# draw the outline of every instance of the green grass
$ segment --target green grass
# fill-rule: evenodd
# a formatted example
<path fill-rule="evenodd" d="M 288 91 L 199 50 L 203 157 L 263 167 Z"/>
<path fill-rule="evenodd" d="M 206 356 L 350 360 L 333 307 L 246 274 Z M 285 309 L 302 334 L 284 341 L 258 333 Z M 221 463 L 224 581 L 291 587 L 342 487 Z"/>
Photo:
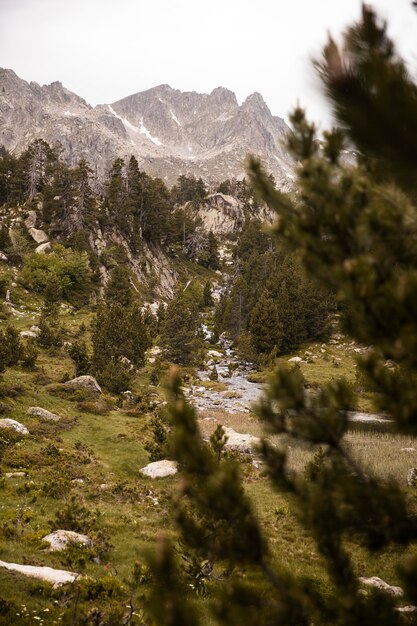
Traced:
<path fill-rule="evenodd" d="M 70 396 L 57 394 L 54 388 L 66 375 L 72 375 L 74 366 L 63 348 L 54 354 L 43 351 L 33 372 L 11 367 L 2 377 L 5 384 L 11 386 L 21 385 L 22 393 L 14 398 L 1 399 L 7 406 L 7 416 L 26 424 L 31 434 L 6 453 L 0 466 L 3 472 L 27 469 L 27 478 L 0 479 L 0 560 L 70 569 L 64 555 L 49 553 L 40 543 L 40 538 L 56 528 L 54 517 L 66 504 L 71 495 L 75 495 L 92 511 L 98 511 L 97 526 L 108 531 L 113 546 L 106 563 L 86 562 L 86 573 L 95 579 L 112 574 L 121 583 L 130 577 L 135 561 L 143 562 L 145 553 L 162 531 L 176 535 L 171 501 L 180 478 L 174 477 L 156 481 L 141 476 L 139 469 L 149 461 L 145 446 L 152 414 L 148 406 L 148 399 L 161 402 L 161 388 L 149 387 L 149 366 L 143 369 L 132 384 L 132 391 L 143 400 L 133 412 L 126 408 L 110 410 L 106 416 L 81 411 Z M 300 525 L 295 504 L 289 497 L 275 492 L 262 474 L 244 463 L 245 489 L 261 521 L 270 544 L 273 558 L 296 574 L 311 577 L 325 587 L 328 582 L 321 557 L 317 554 L 313 541 Z M 417 448 L 417 440 L 387 433 L 355 431 L 347 433 L 345 444 L 368 473 L 384 479 L 392 478 L 404 485 L 408 468 L 417 465 L 417 452 L 405 452 L 402 448 Z M 355 386 L 355 347 L 342 338 L 338 344 L 304 346 L 297 354 L 306 359 L 300 366 L 307 381 L 313 386 L 337 377 L 344 377 Z M 23 603 L 28 610 L 40 612 L 47 608 L 56 616 L 55 592 L 33 581 L 0 568 L 0 597 L 15 598 L 20 608 Z M 350 546 L 358 573 L 369 576 L 377 575 L 392 583 L 399 583 L 394 565 L 401 554 L 400 549 L 370 556 L 354 544 Z M 201 428 L 206 436 L 220 423 L 241 432 L 262 436 L 262 425 L 254 415 L 207 411 L 201 413 Z M 276 436 L 274 442 L 287 448 L 290 468 L 300 473 L 316 451 Z M 70 339 L 78 335 L 81 324 L 89 325 L 93 313 L 87 309 L 76 313 L 64 312 L 59 319 Z M 27 303 L 24 317 L 9 319 L 19 329 L 27 329 L 37 321 L 38 299 L 22 292 L 22 301 Z M 28 406 L 42 406 L 62 416 L 59 423 L 45 423 L 27 413 Z M 372 410 L 372 395 L 361 392 L 358 408 Z M 63 480 L 66 488 L 53 498 L 45 487 Z M 227 386 L 217 380 L 198 383 L 216 391 L 227 390 Z M 253 375 L 262 383 L 268 375 L 265 371 Z M 83 478 L 84 484 L 70 482 L 75 478 Z M 289 356 L 280 358 L 278 363 L 287 363 Z M 307 361 L 305 350 L 313 353 Z M 408 489 L 409 498 L 414 499 L 413 491 Z M 197 599 L 200 604 L 205 605 L 205 599 Z M 83 336 L 89 340 L 88 330 Z"/>

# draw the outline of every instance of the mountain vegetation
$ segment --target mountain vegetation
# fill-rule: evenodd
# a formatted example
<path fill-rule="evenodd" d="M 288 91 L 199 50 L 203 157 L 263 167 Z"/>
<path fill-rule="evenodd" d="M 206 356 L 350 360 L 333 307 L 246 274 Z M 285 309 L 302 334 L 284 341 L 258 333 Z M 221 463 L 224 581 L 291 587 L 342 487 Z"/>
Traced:
<path fill-rule="evenodd" d="M 416 623 L 416 485 L 417 481 L 415 316 L 416 256 L 415 162 L 416 87 L 373 10 L 364 6 L 361 20 L 347 31 L 342 49 L 330 40 L 317 67 L 339 126 L 321 137 L 302 109 L 293 111 L 291 134 L 284 128 L 290 156 L 280 147 L 281 165 L 298 163 L 297 184 L 285 186 L 266 173 L 255 157 L 250 158 L 247 177 L 239 181 L 217 154 L 221 182 L 191 174 L 152 176 L 134 154 L 113 160 L 105 174 L 84 157 L 69 164 L 65 150 L 38 137 L 13 156 L 3 147 L 0 158 L 0 626 L 30 624 L 79 626 L 350 625 L 403 625 Z M 89 142 L 104 149 L 110 133 L 129 138 L 129 132 L 162 151 L 153 127 L 147 130 L 142 117 L 156 109 L 166 138 L 185 135 L 176 103 L 187 101 L 188 110 L 223 117 L 212 133 L 226 126 L 232 139 L 243 121 L 254 138 L 282 127 L 257 93 L 239 107 L 233 94 L 221 88 L 209 96 L 179 93 L 165 85 L 95 111 L 57 84 L 42 88 L 31 83 L 24 93 L 36 115 L 38 101 L 65 98 L 67 126 L 83 128 L 82 114 L 93 124 Z M 23 86 L 6 72 L 5 100 L 10 99 L 9 85 Z M 104 132 L 97 140 L 97 115 Z M 354 147 L 357 159 L 345 157 Z"/>
<path fill-rule="evenodd" d="M 220 431 L 208 448 L 198 431 L 194 409 L 185 401 L 179 377 L 174 374 L 171 383 L 171 412 L 174 457 L 183 469 L 184 485 L 176 506 L 177 523 L 183 544 L 202 563 L 210 563 L 210 573 L 217 563 L 228 575 L 222 585 L 215 585 L 213 611 L 216 624 L 387 624 L 415 623 L 414 608 L 398 609 L 394 596 L 404 594 L 409 603 L 415 603 L 416 560 L 413 551 L 416 542 L 415 501 L 407 497 L 397 482 L 380 480 L 356 459 L 346 441 L 349 411 L 353 403 L 352 390 L 341 377 L 320 385 L 314 394 L 308 393 L 299 369 L 276 371 L 257 411 L 270 433 L 310 444 L 317 453 L 301 478 L 288 469 L 287 452 L 264 439 L 259 448 L 266 472 L 278 493 L 288 493 L 296 504 L 300 522 L 312 538 L 328 576 L 328 585 L 322 589 L 313 578 L 295 574 L 289 562 L 274 559 L 271 538 L 245 491 L 238 466 L 215 453 L 226 441 Z M 300 196 L 294 200 L 275 190 L 255 159 L 250 162 L 251 179 L 261 198 L 277 211 L 276 235 L 281 246 L 298 252 L 307 271 L 324 287 L 332 286 L 343 309 L 342 321 L 345 331 L 370 347 L 357 363 L 360 371 L 377 395 L 377 406 L 393 418 L 396 431 L 416 435 L 415 358 L 415 228 L 414 135 L 405 136 L 404 118 L 412 129 L 417 124 L 416 88 L 373 10 L 363 6 L 362 20 L 347 31 L 342 50 L 330 39 L 318 68 L 341 129 L 326 133 L 321 148 L 315 128 L 298 107 L 292 115 L 293 129 L 290 146 L 301 163 L 299 171 Z M 175 584 L 181 570 L 166 539 L 150 562 L 156 583 L 151 606 L 157 624 L 203 624 L 204 616 L 195 611 L 185 587 Z M 394 590 L 381 583 L 365 594 L 353 555 L 356 543 L 367 555 L 399 548 L 408 551 L 397 565 L 403 588 Z M 344 142 L 350 138 L 362 150 L 359 164 L 346 167 L 341 158 Z M 382 138 L 380 132 L 382 119 L 390 131 Z"/>

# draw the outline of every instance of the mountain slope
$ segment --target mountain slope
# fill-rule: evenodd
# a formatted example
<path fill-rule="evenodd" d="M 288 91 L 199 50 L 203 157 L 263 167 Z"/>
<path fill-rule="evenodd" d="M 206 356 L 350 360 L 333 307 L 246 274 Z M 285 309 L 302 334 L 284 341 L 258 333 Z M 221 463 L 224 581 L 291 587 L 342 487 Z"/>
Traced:
<path fill-rule="evenodd" d="M 141 167 L 150 174 L 161 176 L 170 184 L 182 173 L 191 173 L 208 181 L 218 181 L 233 177 L 241 178 L 244 174 L 243 162 L 249 152 L 259 155 L 280 186 L 285 188 L 291 185 L 293 160 L 283 147 L 288 128 L 281 118 L 273 116 L 260 94 L 254 93 L 239 106 L 234 93 L 222 87 L 215 88 L 210 95 L 178 91 L 165 84 L 127 97 L 111 104 L 99 105 L 93 108 L 77 95 L 67 90 L 58 82 L 42 86 L 22 80 L 11 70 L 0 69 L 0 142 L 13 153 L 19 153 L 35 138 L 41 137 L 51 144 L 61 143 L 64 158 L 73 166 L 83 157 L 90 161 L 100 176 L 105 175 L 114 157 L 135 154 Z"/>

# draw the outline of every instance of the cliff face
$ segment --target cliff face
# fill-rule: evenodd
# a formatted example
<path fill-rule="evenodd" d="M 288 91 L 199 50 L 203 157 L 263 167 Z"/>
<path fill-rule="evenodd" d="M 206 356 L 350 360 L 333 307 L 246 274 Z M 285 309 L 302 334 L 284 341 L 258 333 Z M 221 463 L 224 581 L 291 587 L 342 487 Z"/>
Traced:
<path fill-rule="evenodd" d="M 292 185 L 293 160 L 283 147 L 288 128 L 283 120 L 272 115 L 260 94 L 251 94 L 240 107 L 234 93 L 220 86 L 210 94 L 199 94 L 195 92 L 181 92 L 165 85 L 132 95 L 111 104 L 99 105 L 93 108 L 77 95 L 67 90 L 58 82 L 42 86 L 22 80 L 11 70 L 0 69 L 0 141 L 9 151 L 18 154 L 35 138 L 41 137 L 51 144 L 61 144 L 63 157 L 73 166 L 83 157 L 89 161 L 100 176 L 104 176 L 115 157 L 133 154 L 137 157 L 140 167 L 150 174 L 161 177 L 170 185 L 181 173 L 193 174 L 209 182 L 244 176 L 244 161 L 248 153 L 259 155 L 268 171 L 273 174 L 279 187 L 286 189 Z"/>

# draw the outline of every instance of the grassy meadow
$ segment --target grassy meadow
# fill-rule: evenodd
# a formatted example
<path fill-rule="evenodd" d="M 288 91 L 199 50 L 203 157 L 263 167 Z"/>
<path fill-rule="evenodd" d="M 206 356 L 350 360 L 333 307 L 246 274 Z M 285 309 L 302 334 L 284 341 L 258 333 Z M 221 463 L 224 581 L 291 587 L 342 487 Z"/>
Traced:
<path fill-rule="evenodd" d="M 31 433 L 4 449 L 0 467 L 0 560 L 22 564 L 43 565 L 79 572 L 88 578 L 70 588 L 53 589 L 50 585 L 0 568 L 0 587 L 1 591 L 0 624 L 69 624 L 72 610 L 87 612 L 97 605 L 110 613 L 116 607 L 125 606 L 132 624 L 141 624 L 140 598 L 146 587 L 145 555 L 162 531 L 176 537 L 172 501 L 180 478 L 176 477 L 155 480 L 142 476 L 138 470 L 150 461 L 145 446 L 150 439 L 150 421 L 165 399 L 162 386 L 151 385 L 149 363 L 136 377 L 132 389 L 137 399 L 136 405 L 104 393 L 99 400 L 61 391 L 60 382 L 73 376 L 73 365 L 64 348 L 41 352 L 34 371 L 17 368 L 8 368 L 0 380 L 0 417 L 9 417 L 23 423 Z M 262 523 L 276 561 L 293 572 L 312 578 L 324 588 L 329 584 L 321 558 L 316 552 L 314 543 L 299 523 L 295 505 L 290 497 L 274 492 L 261 471 L 242 458 L 244 484 Z M 347 434 L 345 443 L 370 475 L 396 480 L 405 486 L 408 468 L 417 466 L 417 442 L 409 437 L 355 429 Z M 313 385 L 341 375 L 355 385 L 355 356 L 361 349 L 340 337 L 336 343 L 304 346 L 297 354 L 305 361 L 300 366 L 307 381 Z M 200 412 L 200 427 L 207 437 L 219 423 L 244 433 L 262 436 L 262 425 L 254 413 L 227 413 L 218 410 Z M 65 521 L 94 539 L 100 554 L 87 554 L 81 549 L 69 549 L 59 553 L 50 553 L 41 538 L 64 525 Z M 363 576 L 379 576 L 391 584 L 399 583 L 394 564 L 402 550 L 371 556 L 352 544 L 357 571 Z M 62 309 L 60 320 L 68 341 L 81 334 L 88 343 L 91 311 Z M 288 448 L 290 468 L 300 473 L 316 451 L 276 436 L 277 444 Z M 7 319 L 20 330 L 26 330 L 38 320 L 40 303 L 22 292 L 23 315 Z M 26 413 L 30 406 L 39 406 L 62 416 L 60 422 L 45 422 Z M 358 405 L 361 410 L 372 410 L 372 397 L 362 392 Z M 212 382 L 205 385 L 226 394 L 227 387 L 220 382 Z M 211 601 L 209 596 L 194 599 L 205 607 Z M 135 562 L 143 573 L 133 581 Z M 266 372 L 252 374 L 258 380 L 267 380 Z M 24 477 L 6 477 L 14 472 L 25 472 Z M 408 488 L 411 502 L 417 496 Z M 137 610 L 128 609 L 131 601 Z M 212 623 L 207 611 L 207 625 Z M 290 355 L 278 361 L 287 362 Z"/>

